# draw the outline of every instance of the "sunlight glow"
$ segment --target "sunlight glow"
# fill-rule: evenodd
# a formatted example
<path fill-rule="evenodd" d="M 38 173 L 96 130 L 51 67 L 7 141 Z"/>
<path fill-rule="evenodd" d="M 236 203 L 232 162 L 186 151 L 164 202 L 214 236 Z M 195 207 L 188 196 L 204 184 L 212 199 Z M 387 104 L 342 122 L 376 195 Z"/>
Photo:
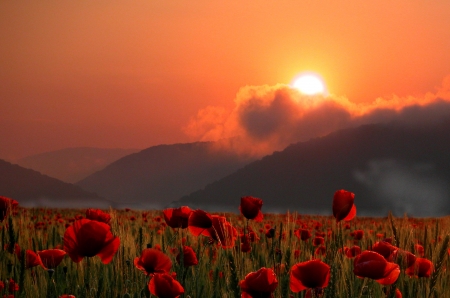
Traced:
<path fill-rule="evenodd" d="M 325 93 L 325 86 L 322 80 L 318 75 L 312 74 L 303 74 L 294 80 L 292 87 L 298 90 L 302 93 L 308 95 L 312 95 L 321 94 Z"/>

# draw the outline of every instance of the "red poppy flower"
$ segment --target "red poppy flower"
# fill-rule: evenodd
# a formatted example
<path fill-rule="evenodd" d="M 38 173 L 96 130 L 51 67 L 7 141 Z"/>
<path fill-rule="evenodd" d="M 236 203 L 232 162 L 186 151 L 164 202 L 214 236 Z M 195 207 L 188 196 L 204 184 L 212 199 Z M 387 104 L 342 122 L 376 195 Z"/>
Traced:
<path fill-rule="evenodd" d="M 190 214 L 192 211 L 189 207 L 185 206 L 183 206 L 179 208 L 170 208 L 163 210 L 163 212 L 164 218 L 168 226 L 175 229 L 176 228 L 180 228 L 184 229 L 188 227 L 188 221 Z"/>
<path fill-rule="evenodd" d="M 313 289 L 318 288 L 323 288 L 327 286 L 330 278 L 330 266 L 318 259 L 312 260 L 295 264 L 292 268 L 290 274 L 290 289 L 295 293 L 305 290 L 309 288 Z"/>
<path fill-rule="evenodd" d="M 212 216 L 213 226 L 208 230 L 211 238 L 218 242 L 223 248 L 229 248 L 233 247 L 238 235 L 237 230 L 227 221 L 225 217 L 221 216 L 214 215 Z"/>
<path fill-rule="evenodd" d="M 362 230 L 356 230 L 354 231 L 353 232 L 353 236 L 354 240 L 360 240 L 362 239 L 364 235 L 364 231 Z"/>
<path fill-rule="evenodd" d="M 433 272 L 433 265 L 431 261 L 427 259 L 423 258 L 416 258 L 416 259 L 413 265 L 409 267 L 405 270 L 405 273 L 410 276 L 423 277 L 430 277 L 432 272 Z"/>
<path fill-rule="evenodd" d="M 416 254 L 417 254 L 422 257 L 424 256 L 424 248 L 423 246 L 419 244 L 415 244 L 414 247 Z"/>
<path fill-rule="evenodd" d="M 325 256 L 326 254 L 326 247 L 322 245 L 321 245 L 317 247 L 314 253 L 317 256 Z"/>
<path fill-rule="evenodd" d="M 376 236 L 376 238 L 381 239 L 385 237 L 386 236 L 382 233 L 377 233 Z"/>
<path fill-rule="evenodd" d="M 236 229 L 227 221 L 225 217 L 216 215 L 211 215 L 212 223 L 212 227 L 204 230 L 201 234 L 205 236 L 210 237 L 214 240 L 218 242 L 224 248 L 229 248 L 233 247 L 238 234 Z"/>
<path fill-rule="evenodd" d="M 233 247 L 236 239 L 238 235 L 237 230 L 227 221 L 225 217 L 216 215 L 210 215 L 205 212 L 200 210 L 197 210 L 192 212 L 189 218 L 189 229 L 191 233 L 197 236 L 201 235 L 209 237 L 218 242 L 224 248 L 229 248 Z M 201 229 L 205 227 L 208 220 L 211 220 L 212 225 L 209 228 Z M 191 226 L 191 222 L 194 224 Z M 201 228 L 200 226 L 203 224 Z"/>
<path fill-rule="evenodd" d="M 109 225 L 102 222 L 86 219 L 81 219 L 74 222 L 74 224 L 66 229 L 64 236 L 64 249 L 69 255 L 72 260 L 77 263 L 81 261 L 85 257 L 92 257 L 98 255 L 101 259 L 102 263 L 106 264 L 110 262 L 120 246 L 120 239 L 111 233 Z"/>
<path fill-rule="evenodd" d="M 31 268 L 40 265 L 43 267 L 44 267 L 40 258 L 38 254 L 31 250 L 26 250 L 26 257 L 25 264 L 25 268 Z"/>
<path fill-rule="evenodd" d="M 338 252 L 342 254 L 346 254 L 346 252 L 347 252 L 349 248 L 346 246 L 345 245 L 342 249 L 342 247 L 338 249 Z"/>
<path fill-rule="evenodd" d="M 406 268 L 413 266 L 417 258 L 415 255 L 408 251 L 403 250 L 399 249 L 395 254 L 394 252 L 394 258 L 396 261 L 397 263 L 399 260 L 399 256 L 403 262 L 402 262 Z"/>
<path fill-rule="evenodd" d="M 250 231 L 248 233 L 249 241 L 253 243 L 253 242 L 257 242 L 261 239 L 260 238 L 254 231 L 253 232 L 249 226 Z"/>
<path fill-rule="evenodd" d="M 252 248 L 247 235 L 242 235 L 241 238 L 241 251 L 245 253 L 250 252 Z"/>
<path fill-rule="evenodd" d="M 169 257 L 159 250 L 153 248 L 149 248 L 143 250 L 140 257 L 136 257 L 134 260 L 134 264 L 136 268 L 142 271 L 147 275 L 158 273 L 168 273 L 172 267 L 172 263 Z"/>
<path fill-rule="evenodd" d="M 10 278 L 8 287 L 8 291 L 11 293 L 17 291 L 19 291 L 19 287 L 18 283 L 17 283 L 11 278 Z"/>
<path fill-rule="evenodd" d="M 378 253 L 384 257 L 387 261 L 392 261 L 394 256 L 396 253 L 398 249 L 397 247 L 387 242 L 382 241 L 380 242 L 376 242 L 372 247 L 371 251 L 374 251 Z"/>
<path fill-rule="evenodd" d="M 198 260 L 194 251 L 190 246 L 183 246 L 183 265 L 184 267 L 193 266 L 198 264 Z M 179 265 L 180 263 L 180 253 L 179 253 L 176 258 L 176 259 Z"/>
<path fill-rule="evenodd" d="M 347 249 L 345 252 L 346 256 L 349 258 L 353 258 L 360 254 L 361 254 L 361 249 L 360 247 L 355 245 L 355 246 L 352 247 Z"/>
<path fill-rule="evenodd" d="M 180 295 L 184 293 L 184 289 L 181 284 L 177 281 L 170 275 L 166 273 L 155 273 L 149 283 L 148 287 L 151 294 L 156 296 L 160 298 L 176 298 L 180 296 Z"/>
<path fill-rule="evenodd" d="M 110 223 L 111 218 L 110 214 L 106 213 L 99 209 L 87 209 L 86 212 L 86 218 L 92 220 L 94 220 L 108 224 Z"/>
<path fill-rule="evenodd" d="M 212 227 L 212 218 L 210 214 L 202 210 L 198 209 L 193 211 L 192 211 L 188 219 L 188 228 L 190 232 L 191 233 L 195 236 L 199 236 L 201 234 L 207 229 Z"/>
<path fill-rule="evenodd" d="M 18 243 L 15 243 L 13 246 L 7 243 L 7 244 L 4 245 L 4 250 L 12 254 L 15 254 L 20 260 L 21 256 L 21 249 Z"/>
<path fill-rule="evenodd" d="M 318 246 L 324 244 L 324 239 L 325 238 L 316 236 L 313 240 L 313 246 Z"/>
<path fill-rule="evenodd" d="M 60 296 L 58 297 L 60 298 L 77 298 L 73 295 L 64 294 Z"/>
<path fill-rule="evenodd" d="M 263 215 L 261 211 L 261 208 L 263 204 L 263 202 L 261 199 L 249 196 L 246 196 L 241 198 L 241 202 L 239 208 L 240 211 L 242 215 L 248 219 L 252 219 L 259 222 L 263 220 Z"/>
<path fill-rule="evenodd" d="M 6 217 L 10 209 L 14 208 L 14 207 L 18 206 L 18 202 L 12 199 L 2 196 L 0 196 L 0 222 L 2 222 Z"/>
<path fill-rule="evenodd" d="M 275 235 L 275 229 L 273 228 L 269 228 L 271 229 L 267 229 L 267 231 L 265 233 L 266 238 L 270 238 L 269 239 L 274 237 Z"/>
<path fill-rule="evenodd" d="M 40 251 L 36 254 L 38 254 L 41 260 L 44 267 L 49 269 L 53 269 L 57 267 L 62 261 L 66 254 L 67 253 L 63 250 L 59 249 L 50 249 L 46 250 Z"/>
<path fill-rule="evenodd" d="M 354 204 L 354 197 L 355 195 L 351 192 L 344 190 L 339 190 L 334 193 L 332 208 L 333 210 L 333 216 L 335 217 L 337 222 L 343 220 L 348 221 L 352 219 L 356 216 L 356 207 Z"/>
<path fill-rule="evenodd" d="M 376 252 L 372 251 L 364 251 L 359 255 L 355 257 L 354 262 L 354 274 L 359 277 L 363 278 L 364 277 L 370 278 L 383 285 L 389 285 L 395 282 L 400 274 L 400 270 L 399 265 L 387 261 L 383 256 Z"/>
<path fill-rule="evenodd" d="M 308 240 L 311 236 L 311 234 L 310 230 L 306 229 L 299 229 L 295 231 L 294 234 L 303 241 L 304 241 Z"/>
<path fill-rule="evenodd" d="M 238 283 L 242 291 L 241 298 L 250 298 L 263 297 L 270 298 L 274 297 L 273 293 L 278 285 L 276 275 L 272 269 L 261 267 L 258 271 L 247 274 L 245 278 Z"/>

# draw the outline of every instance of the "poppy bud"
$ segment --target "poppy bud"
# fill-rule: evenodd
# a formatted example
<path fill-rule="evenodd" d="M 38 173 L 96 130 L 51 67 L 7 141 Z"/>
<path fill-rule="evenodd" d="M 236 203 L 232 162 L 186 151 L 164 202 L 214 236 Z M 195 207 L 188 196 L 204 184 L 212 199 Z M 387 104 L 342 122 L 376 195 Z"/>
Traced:
<path fill-rule="evenodd" d="M 261 210 L 260 210 L 263 204 L 263 202 L 261 199 L 252 197 L 251 196 L 241 197 L 241 203 L 239 207 L 239 211 L 240 210 L 242 215 L 248 219 L 252 219 L 256 221 L 262 221 L 263 217 Z"/>
<path fill-rule="evenodd" d="M 356 208 L 354 204 L 354 194 L 348 191 L 344 190 L 339 190 L 334 193 L 332 208 L 333 210 L 333 215 L 336 219 L 337 223 L 342 220 L 348 221 L 352 219 L 356 216 Z"/>
<path fill-rule="evenodd" d="M 47 271 L 50 279 L 51 278 L 52 278 L 53 273 L 54 275 L 55 270 L 53 269 L 48 269 Z"/>
<path fill-rule="evenodd" d="M 267 230 L 265 234 L 266 237 L 269 238 L 273 238 L 275 235 L 275 229 L 273 228 L 271 228 Z"/>

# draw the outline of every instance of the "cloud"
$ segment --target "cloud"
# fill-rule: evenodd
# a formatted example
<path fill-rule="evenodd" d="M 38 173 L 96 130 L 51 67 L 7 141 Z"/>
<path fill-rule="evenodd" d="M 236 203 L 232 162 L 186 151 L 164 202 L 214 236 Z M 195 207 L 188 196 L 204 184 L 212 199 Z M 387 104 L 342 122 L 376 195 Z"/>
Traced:
<path fill-rule="evenodd" d="M 408 124 L 422 125 L 430 122 L 437 121 L 450 116 L 450 76 L 445 78 L 441 86 L 436 93 L 428 93 L 420 97 L 403 97 L 393 96 L 389 98 L 378 98 L 370 103 L 355 103 L 344 97 L 333 95 L 325 95 L 306 96 L 289 86 L 284 84 L 256 86 L 247 86 L 240 89 L 234 101 L 236 105 L 232 111 L 227 111 L 223 108 L 210 106 L 199 111 L 184 128 L 185 133 L 194 140 L 213 141 L 221 140 L 222 146 L 228 146 L 237 151 L 250 154 L 263 155 L 285 148 L 289 144 L 325 135 L 339 129 L 358 126 L 363 124 L 399 121 Z"/>
<path fill-rule="evenodd" d="M 184 128 L 184 132 L 189 136 L 196 138 L 200 137 L 201 141 L 209 141 L 213 140 L 215 141 L 221 138 L 222 135 L 224 135 L 224 130 L 225 124 L 229 114 L 224 108 L 218 107 L 208 106 L 208 107 L 199 111 L 195 119 L 192 119 L 188 125 Z"/>

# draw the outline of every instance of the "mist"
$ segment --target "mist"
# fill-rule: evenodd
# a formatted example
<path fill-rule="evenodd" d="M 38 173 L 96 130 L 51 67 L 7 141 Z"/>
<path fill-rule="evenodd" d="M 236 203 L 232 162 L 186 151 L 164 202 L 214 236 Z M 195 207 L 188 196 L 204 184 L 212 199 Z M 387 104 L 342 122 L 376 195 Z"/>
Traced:
<path fill-rule="evenodd" d="M 429 163 L 415 163 L 400 161 L 392 159 L 370 160 L 364 170 L 355 170 L 353 173 L 355 180 L 366 186 L 376 201 L 378 206 L 382 206 L 383 210 L 374 210 L 374 213 L 384 212 L 386 214 L 390 211 L 397 216 L 403 216 L 404 214 L 415 215 L 419 215 L 424 217 L 441 216 L 446 215 L 447 208 L 443 208 L 447 203 L 450 194 L 450 190 L 444 177 L 438 175 L 435 164 Z"/>

